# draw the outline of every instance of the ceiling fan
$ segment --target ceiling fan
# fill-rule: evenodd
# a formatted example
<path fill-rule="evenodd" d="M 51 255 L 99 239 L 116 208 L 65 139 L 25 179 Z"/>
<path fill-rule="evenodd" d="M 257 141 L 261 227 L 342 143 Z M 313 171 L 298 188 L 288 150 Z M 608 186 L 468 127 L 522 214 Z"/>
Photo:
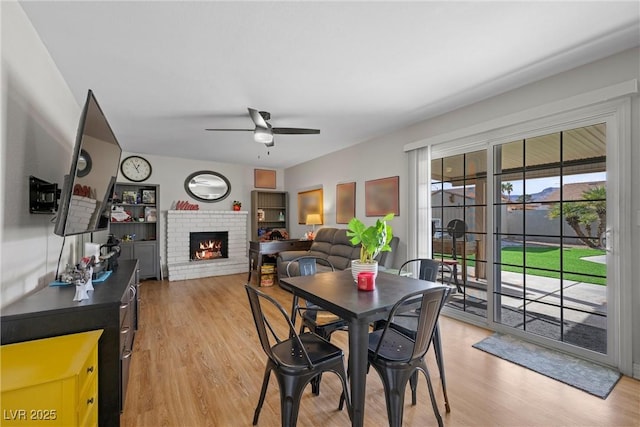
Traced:
<path fill-rule="evenodd" d="M 272 125 L 267 122 L 271 117 L 270 113 L 265 111 L 259 111 L 252 108 L 248 108 L 249 114 L 255 125 L 255 129 L 204 129 L 208 131 L 249 131 L 254 132 L 254 139 L 256 142 L 263 143 L 268 147 L 274 146 L 274 134 L 319 134 L 320 130 L 316 129 L 281 127 L 272 127 Z"/>

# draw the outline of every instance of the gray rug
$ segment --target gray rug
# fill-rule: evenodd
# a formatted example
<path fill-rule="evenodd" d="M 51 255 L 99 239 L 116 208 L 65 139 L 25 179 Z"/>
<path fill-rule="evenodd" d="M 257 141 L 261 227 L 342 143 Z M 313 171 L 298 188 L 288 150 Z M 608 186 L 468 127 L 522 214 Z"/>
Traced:
<path fill-rule="evenodd" d="M 473 347 L 481 350 L 544 375 L 572 386 L 603 399 L 607 397 L 620 378 L 620 373 L 615 370 L 531 343 L 526 342 L 509 335 L 494 333 L 494 334 L 473 345 Z"/>

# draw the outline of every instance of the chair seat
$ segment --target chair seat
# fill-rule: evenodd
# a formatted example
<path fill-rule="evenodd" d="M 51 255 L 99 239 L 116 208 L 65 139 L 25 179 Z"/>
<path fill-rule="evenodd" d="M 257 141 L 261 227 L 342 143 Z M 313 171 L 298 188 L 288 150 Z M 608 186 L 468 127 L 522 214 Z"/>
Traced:
<path fill-rule="evenodd" d="M 405 335 L 393 329 L 389 328 L 380 347 L 378 354 L 378 360 L 384 359 L 383 360 L 391 362 L 405 362 L 411 359 L 414 346 L 414 341 Z M 384 330 L 379 329 L 369 334 L 369 341 L 368 348 L 370 355 L 374 354 Z"/>
<path fill-rule="evenodd" d="M 302 315 L 303 321 L 308 322 L 308 323 L 317 327 L 330 326 L 334 329 L 337 329 L 348 326 L 346 322 L 336 315 L 328 311 L 324 311 L 320 309 L 321 311 L 308 310 L 304 311 Z"/>
<path fill-rule="evenodd" d="M 324 361 L 329 360 L 342 355 L 343 351 L 338 347 L 325 340 L 313 333 L 304 333 L 299 336 L 308 355 L 313 364 L 320 364 Z M 278 362 L 285 366 L 294 368 L 307 369 L 308 365 L 307 361 L 302 356 L 302 352 L 295 340 L 287 340 L 273 346 L 272 349 L 274 355 Z"/>

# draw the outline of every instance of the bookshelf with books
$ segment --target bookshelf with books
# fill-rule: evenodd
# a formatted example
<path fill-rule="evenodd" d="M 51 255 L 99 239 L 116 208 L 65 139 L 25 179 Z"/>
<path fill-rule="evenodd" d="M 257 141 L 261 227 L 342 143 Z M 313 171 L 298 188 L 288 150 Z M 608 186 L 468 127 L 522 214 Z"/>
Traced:
<path fill-rule="evenodd" d="M 111 216 L 110 232 L 121 241 L 120 246 L 121 250 L 119 259 L 139 259 L 140 279 L 151 278 L 160 279 L 159 244 L 159 214 L 158 210 L 159 202 L 159 186 L 151 184 L 117 183 L 115 191 Z"/>

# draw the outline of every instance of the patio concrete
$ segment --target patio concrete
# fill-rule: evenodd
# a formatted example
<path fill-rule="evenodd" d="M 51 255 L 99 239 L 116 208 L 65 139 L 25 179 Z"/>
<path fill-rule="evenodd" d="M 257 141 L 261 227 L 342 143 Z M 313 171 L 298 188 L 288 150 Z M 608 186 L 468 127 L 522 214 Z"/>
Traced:
<path fill-rule="evenodd" d="M 578 323 L 584 323 L 596 327 L 605 328 L 607 311 L 606 286 L 567 280 L 562 281 L 558 279 L 507 272 L 502 272 L 502 293 L 514 298 L 503 298 L 502 304 L 521 310 L 526 305 L 526 310 L 554 317 L 560 319 L 560 311 L 558 307 L 534 303 L 541 302 L 559 305 L 562 292 L 565 308 L 575 310 L 565 310 L 563 315 L 566 320 Z M 480 280 L 472 280 L 466 289 L 467 295 L 486 301 L 486 281 Z M 526 291 L 527 302 L 522 300 L 524 288 Z M 461 294 L 456 294 L 452 298 L 460 298 Z M 474 276 L 470 271 L 467 277 L 470 278 Z"/>

